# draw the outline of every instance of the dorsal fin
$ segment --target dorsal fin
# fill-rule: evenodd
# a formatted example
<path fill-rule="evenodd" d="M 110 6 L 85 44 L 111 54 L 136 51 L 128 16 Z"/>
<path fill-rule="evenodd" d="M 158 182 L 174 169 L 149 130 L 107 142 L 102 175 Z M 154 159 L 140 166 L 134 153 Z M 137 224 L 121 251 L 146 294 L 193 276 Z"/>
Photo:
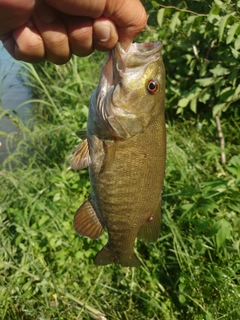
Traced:
<path fill-rule="evenodd" d="M 76 135 L 82 139 L 82 140 L 86 139 L 87 135 L 87 131 L 85 130 L 78 130 L 76 133 Z"/>
<path fill-rule="evenodd" d="M 88 142 L 86 138 L 78 147 L 74 153 L 71 160 L 71 167 L 76 170 L 79 170 L 89 166 L 89 165 L 91 162 L 89 152 Z"/>
<path fill-rule="evenodd" d="M 88 237 L 93 239 L 97 239 L 102 233 L 103 231 L 103 227 L 98 218 L 94 209 L 91 204 L 89 200 L 86 200 L 80 207 L 77 211 L 74 218 L 74 227 L 77 233 L 82 236 Z"/>

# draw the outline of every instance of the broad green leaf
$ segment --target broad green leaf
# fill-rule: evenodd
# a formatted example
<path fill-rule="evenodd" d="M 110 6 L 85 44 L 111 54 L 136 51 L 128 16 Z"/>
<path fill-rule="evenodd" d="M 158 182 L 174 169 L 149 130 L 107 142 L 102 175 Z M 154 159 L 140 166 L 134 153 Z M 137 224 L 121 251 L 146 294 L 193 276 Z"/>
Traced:
<path fill-rule="evenodd" d="M 215 77 L 216 77 L 228 74 L 230 73 L 230 70 L 228 68 L 222 67 L 222 65 L 221 64 L 217 64 L 215 67 L 209 70 L 214 76 Z"/>
<path fill-rule="evenodd" d="M 206 75 L 207 69 L 209 65 L 209 64 L 210 63 L 205 61 L 201 66 L 200 70 L 199 71 L 199 75 L 200 77 L 204 77 Z"/>
<path fill-rule="evenodd" d="M 226 87 L 228 88 L 224 88 L 219 96 L 219 99 L 224 102 L 229 102 L 233 100 L 234 98 L 235 100 L 235 91 L 236 91 L 235 89 L 231 87 Z"/>
<path fill-rule="evenodd" d="M 178 299 L 179 297 L 179 302 L 183 304 L 184 303 L 186 302 L 186 298 L 183 294 L 179 294 Z"/>
<path fill-rule="evenodd" d="M 164 14 L 165 10 L 166 9 L 162 8 L 158 11 L 157 17 L 157 21 L 160 27 L 162 27 Z"/>
<path fill-rule="evenodd" d="M 200 86 L 205 87 L 206 87 L 213 84 L 214 82 L 214 78 L 210 77 L 208 78 L 198 79 L 194 80 L 198 83 L 199 83 Z"/>
<path fill-rule="evenodd" d="M 178 107 L 176 113 L 177 114 L 183 114 L 183 108 L 182 107 Z"/>
<path fill-rule="evenodd" d="M 237 29 L 240 28 L 240 24 L 238 23 L 236 23 L 232 25 L 229 29 L 227 33 L 227 37 L 226 42 L 228 44 L 232 42 L 234 38 L 234 36 L 237 32 Z"/>
<path fill-rule="evenodd" d="M 184 108 L 188 105 L 189 101 L 189 99 L 187 98 L 183 98 L 178 101 L 178 106 Z"/>
<path fill-rule="evenodd" d="M 223 5 L 223 2 L 219 0 L 214 0 L 214 3 L 220 7 L 224 6 Z"/>
<path fill-rule="evenodd" d="M 204 93 L 200 94 L 199 99 L 199 101 L 205 104 L 206 104 L 206 102 L 210 99 L 212 95 L 208 92 L 208 89 L 207 91 L 203 91 L 203 92 Z"/>
<path fill-rule="evenodd" d="M 219 26 L 219 41 L 221 41 L 223 36 L 225 27 L 229 18 L 232 14 L 230 13 L 226 15 L 221 18 Z"/>
<path fill-rule="evenodd" d="M 222 219 L 216 222 L 217 227 L 218 225 L 218 230 L 216 236 L 216 240 L 218 248 L 222 247 L 225 241 L 230 237 L 231 233 L 231 225 L 227 220 L 223 219 Z"/>
<path fill-rule="evenodd" d="M 226 103 L 220 103 L 216 104 L 213 108 L 213 117 L 214 117 L 222 112 L 222 111 L 226 105 Z"/>
<path fill-rule="evenodd" d="M 184 28 L 186 31 L 188 36 L 190 36 L 196 19 L 199 18 L 197 15 L 190 15 L 184 22 Z"/>
<path fill-rule="evenodd" d="M 218 13 L 215 14 L 212 10 L 211 13 L 208 14 L 207 18 L 210 23 L 217 26 L 219 25 L 220 15 L 219 17 Z M 214 10 L 216 10 L 220 11 L 219 10 L 218 8 L 216 9 Z"/>
<path fill-rule="evenodd" d="M 218 78 L 218 80 L 214 83 L 214 87 L 216 96 L 217 97 L 221 94 L 222 88 L 223 87 L 225 86 L 226 80 L 225 78 Z"/>
<path fill-rule="evenodd" d="M 240 48 L 240 35 L 239 35 L 234 43 L 234 48 L 238 51 Z"/>
<path fill-rule="evenodd" d="M 60 193 L 56 193 L 53 198 L 53 202 L 56 202 L 60 200 L 61 198 L 61 194 Z"/>
<path fill-rule="evenodd" d="M 234 174 L 239 178 L 240 178 L 240 155 L 236 155 L 232 157 L 229 162 L 229 166 L 227 166 L 228 171 L 229 171 Z"/>
<path fill-rule="evenodd" d="M 155 7 L 159 7 L 159 6 L 158 2 L 154 1 L 151 1 L 152 6 Z"/>
<path fill-rule="evenodd" d="M 239 70 L 237 68 L 233 70 L 229 76 L 229 81 L 233 86 L 234 87 L 236 86 L 237 78 L 238 78 L 238 74 Z"/>
<path fill-rule="evenodd" d="M 240 52 L 237 50 L 231 47 L 231 52 L 235 59 L 239 59 L 240 57 Z"/>
<path fill-rule="evenodd" d="M 191 100 L 190 104 L 190 108 L 196 115 L 197 111 L 197 99 L 195 98 Z"/>
<path fill-rule="evenodd" d="M 169 26 L 173 34 L 175 32 L 175 28 L 181 24 L 181 22 L 179 18 L 180 12 L 178 11 L 173 14 L 173 15 Z"/>

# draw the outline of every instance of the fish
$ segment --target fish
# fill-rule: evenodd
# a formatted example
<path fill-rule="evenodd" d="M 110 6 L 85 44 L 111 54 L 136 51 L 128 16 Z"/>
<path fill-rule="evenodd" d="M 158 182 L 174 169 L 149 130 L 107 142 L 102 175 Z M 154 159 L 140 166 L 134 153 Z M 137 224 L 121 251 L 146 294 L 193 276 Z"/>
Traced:
<path fill-rule="evenodd" d="M 164 113 L 165 97 L 165 70 L 162 55 L 162 41 L 148 43 L 132 43 L 126 51 L 119 43 L 111 50 L 105 64 L 102 69 L 98 85 L 91 96 L 87 124 L 87 129 L 85 133 L 81 131 L 78 134 L 83 140 L 73 155 L 71 161 L 71 168 L 78 170 L 88 167 L 90 180 L 91 190 L 89 197 L 76 212 L 73 224 L 76 231 L 79 235 L 93 239 L 99 238 L 106 228 L 108 235 L 108 242 L 97 254 L 94 259 L 95 266 L 104 266 L 112 263 L 119 264 L 124 267 L 138 267 L 143 265 L 135 252 L 134 246 L 136 238 L 148 242 L 155 242 L 160 235 L 162 193 L 164 178 L 166 158 L 166 130 Z"/>

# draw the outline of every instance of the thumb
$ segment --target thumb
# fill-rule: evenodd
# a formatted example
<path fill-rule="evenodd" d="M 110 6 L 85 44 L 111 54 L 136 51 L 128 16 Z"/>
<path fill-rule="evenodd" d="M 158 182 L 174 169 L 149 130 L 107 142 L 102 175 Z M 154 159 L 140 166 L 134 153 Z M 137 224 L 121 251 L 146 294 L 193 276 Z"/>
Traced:
<path fill-rule="evenodd" d="M 118 33 L 118 31 L 114 23 L 111 19 L 103 17 L 102 17 L 95 19 L 93 23 L 93 44 L 94 48 L 100 51 L 108 51 L 112 49 L 116 44 L 119 38 Z"/>

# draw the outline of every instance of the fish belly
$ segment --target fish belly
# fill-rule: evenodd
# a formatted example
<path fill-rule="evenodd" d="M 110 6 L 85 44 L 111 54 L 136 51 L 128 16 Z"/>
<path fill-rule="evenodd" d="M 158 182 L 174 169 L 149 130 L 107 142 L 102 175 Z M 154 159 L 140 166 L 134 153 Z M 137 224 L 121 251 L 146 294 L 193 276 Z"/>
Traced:
<path fill-rule="evenodd" d="M 110 167 L 106 166 L 106 170 L 101 171 L 97 164 L 92 163 L 90 167 L 90 174 L 92 190 L 91 197 L 95 210 L 102 224 L 107 228 L 109 239 L 107 246 L 97 256 L 95 260 L 95 264 L 107 264 L 111 262 L 115 262 L 124 265 L 136 265 L 137 263 L 133 250 L 134 240 L 138 237 L 148 241 L 155 241 L 159 235 L 161 218 L 161 195 L 165 168 L 166 148 L 165 125 L 163 116 L 157 119 L 143 132 L 127 140 L 116 142 L 117 144 L 113 161 Z M 102 254 L 102 258 L 98 256 Z"/>

